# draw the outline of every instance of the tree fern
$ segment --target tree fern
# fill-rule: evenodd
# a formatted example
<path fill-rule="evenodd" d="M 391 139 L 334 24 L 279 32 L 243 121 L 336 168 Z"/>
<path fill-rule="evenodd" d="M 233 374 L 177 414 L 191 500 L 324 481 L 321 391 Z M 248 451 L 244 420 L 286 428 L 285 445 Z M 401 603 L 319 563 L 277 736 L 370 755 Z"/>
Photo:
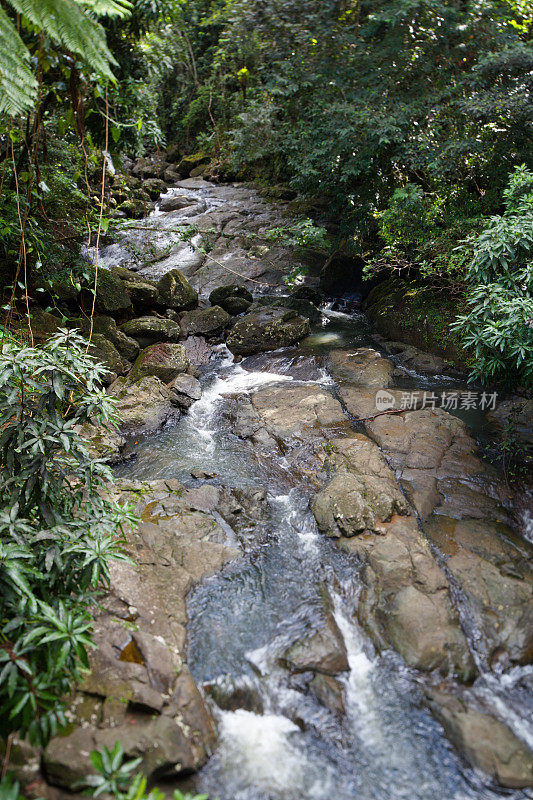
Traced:
<path fill-rule="evenodd" d="M 133 7 L 132 3 L 127 0 L 75 0 L 78 4 L 94 13 L 98 16 L 121 17 L 129 16 Z"/>
<path fill-rule="evenodd" d="M 26 20 L 48 36 L 67 51 L 75 54 L 92 69 L 104 78 L 113 79 L 111 65 L 116 62 L 107 46 L 104 29 L 96 20 L 95 16 L 128 16 L 132 7 L 129 0 L 7 0 L 10 6 Z M 37 82 L 31 72 L 29 64 L 30 56 L 15 27 L 5 12 L 0 6 L 0 113 L 15 115 L 30 109 L 36 100 Z"/>
<path fill-rule="evenodd" d="M 4 10 L 0 6 L 0 113 L 12 116 L 19 114 L 31 107 L 35 100 L 37 89 L 37 82 L 29 67 L 30 54 Z"/>

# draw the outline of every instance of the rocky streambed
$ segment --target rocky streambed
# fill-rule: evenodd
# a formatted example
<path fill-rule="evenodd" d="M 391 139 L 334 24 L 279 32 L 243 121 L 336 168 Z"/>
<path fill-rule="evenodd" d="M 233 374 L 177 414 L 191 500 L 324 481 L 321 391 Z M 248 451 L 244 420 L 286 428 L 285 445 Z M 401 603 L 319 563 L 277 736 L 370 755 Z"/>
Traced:
<path fill-rule="evenodd" d="M 95 617 L 97 648 L 91 656 L 91 673 L 73 695 L 70 731 L 53 740 L 43 755 L 26 753 L 26 773 L 43 792 L 71 790 L 76 779 L 90 771 L 89 751 L 119 740 L 153 780 L 202 790 L 221 800 L 294 800 L 302 798 L 452 800 L 528 797 L 533 786 L 532 547 L 521 530 L 507 481 L 480 456 L 479 441 L 495 434 L 484 413 L 470 405 L 445 411 L 434 398 L 472 391 L 442 360 L 377 339 L 361 311 L 332 311 L 307 286 L 285 298 L 277 284 L 290 254 L 260 250 L 246 232 L 265 230 L 279 214 L 247 188 L 189 183 L 166 192 L 167 205 L 185 192 L 192 203 L 166 213 L 162 199 L 141 232 L 131 230 L 100 254 L 124 306 L 111 309 L 111 291 L 100 294 L 101 351 L 110 341 L 124 362 L 110 377 L 124 419 L 116 441 L 91 430 L 96 448 L 118 460 L 116 494 L 135 505 L 142 525 L 127 541 L 132 563 L 113 566 L 111 589 Z M 217 229 L 209 253 L 169 236 L 167 228 L 192 221 L 202 230 Z M 157 247 L 147 267 L 147 246 Z M 230 277 L 223 263 L 245 278 Z"/>

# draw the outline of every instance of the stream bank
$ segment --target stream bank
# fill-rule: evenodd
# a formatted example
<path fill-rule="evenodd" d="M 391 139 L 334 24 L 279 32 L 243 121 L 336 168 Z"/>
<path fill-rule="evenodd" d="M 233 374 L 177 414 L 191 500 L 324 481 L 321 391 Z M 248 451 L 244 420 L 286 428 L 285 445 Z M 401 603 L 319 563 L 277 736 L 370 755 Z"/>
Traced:
<path fill-rule="evenodd" d="M 192 203 L 171 213 L 157 207 L 142 231 L 131 230 L 101 253 L 102 263 L 113 268 L 99 300 L 102 336 L 121 356 L 110 379 L 123 413 L 122 439 L 108 445 L 130 459 L 117 468 L 119 493 L 135 502 L 143 523 L 127 545 L 135 564 L 115 569 L 110 593 L 96 622 L 98 649 L 91 661 L 92 676 L 76 695 L 72 732 L 51 742 L 42 762 L 48 781 L 68 789 L 89 767 L 86 754 L 95 746 L 121 738 L 129 755 L 142 754 L 144 770 L 154 778 L 181 780 L 198 771 L 196 786 L 221 800 L 336 796 L 340 798 L 496 798 L 503 786 L 517 799 L 533 781 L 531 747 L 531 546 L 518 534 L 509 491 L 501 475 L 477 456 L 477 440 L 494 434 L 479 408 L 441 409 L 435 397 L 470 391 L 459 376 L 423 371 L 423 354 L 411 353 L 410 363 L 378 346 L 366 317 L 358 310 L 317 309 L 309 290 L 286 297 L 251 297 L 237 286 L 206 304 L 207 294 L 233 282 L 226 271 L 168 232 L 178 222 L 213 227 L 220 233 L 214 246 L 217 260 L 256 280 L 278 283 L 277 265 L 287 264 L 288 254 L 264 254 L 244 233 L 271 225 L 276 211 L 264 209 L 247 188 L 206 186 L 204 181 L 175 187 L 167 196 L 188 198 Z M 378 416 L 377 398 L 383 392 L 396 403 L 417 392 L 413 408 Z"/>

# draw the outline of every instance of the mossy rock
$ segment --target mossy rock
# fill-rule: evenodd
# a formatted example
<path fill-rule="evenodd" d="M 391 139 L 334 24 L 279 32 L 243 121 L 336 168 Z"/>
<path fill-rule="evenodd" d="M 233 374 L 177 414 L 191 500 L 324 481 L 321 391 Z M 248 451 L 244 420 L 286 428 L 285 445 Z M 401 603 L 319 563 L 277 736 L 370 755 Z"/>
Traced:
<path fill-rule="evenodd" d="M 462 312 L 465 298 L 451 296 L 446 292 L 430 288 L 418 281 L 408 281 L 401 278 L 392 278 L 384 281 L 371 290 L 365 302 L 365 311 L 380 333 L 388 339 L 406 343 L 433 354 L 441 357 L 460 370 L 468 370 L 470 358 L 469 354 L 462 344 L 459 334 L 451 328 L 456 316 Z"/>
<path fill-rule="evenodd" d="M 187 310 L 195 308 L 198 304 L 198 294 L 179 270 L 173 269 L 166 273 L 159 281 L 157 285 L 159 297 L 159 305 L 168 308 L 179 310 Z"/>
<path fill-rule="evenodd" d="M 165 383 L 175 380 L 178 375 L 187 371 L 191 367 L 183 345 L 174 343 L 158 343 L 144 349 L 138 357 L 128 377 L 128 381 L 135 382 L 144 377 L 155 376 Z"/>
<path fill-rule="evenodd" d="M 98 270 L 96 292 L 96 308 L 99 313 L 108 314 L 125 311 L 131 309 L 132 303 L 130 296 L 121 280 L 111 273 L 109 270 L 102 268 Z M 90 308 L 92 304 L 92 291 L 94 284 L 94 271 L 89 279 L 86 287 L 82 292 L 82 297 L 84 301 L 85 307 Z"/>

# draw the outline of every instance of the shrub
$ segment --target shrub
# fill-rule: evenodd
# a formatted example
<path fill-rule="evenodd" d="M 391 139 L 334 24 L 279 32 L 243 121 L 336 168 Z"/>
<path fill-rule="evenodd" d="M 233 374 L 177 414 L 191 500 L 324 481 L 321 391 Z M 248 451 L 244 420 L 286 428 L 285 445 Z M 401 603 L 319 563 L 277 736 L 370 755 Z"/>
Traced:
<path fill-rule="evenodd" d="M 471 287 L 468 302 L 469 312 L 458 317 L 455 327 L 462 332 L 464 342 L 474 352 L 474 366 L 472 377 L 484 380 L 497 379 L 507 383 L 520 382 L 530 386 L 533 381 L 533 174 L 524 166 L 516 168 L 504 193 L 506 210 L 503 215 L 490 218 L 482 232 L 464 244 L 474 252 L 468 268 L 467 279 Z"/>
<path fill-rule="evenodd" d="M 109 559 L 125 558 L 121 550 L 119 533 L 135 520 L 128 509 L 111 503 L 103 497 L 103 486 L 113 479 L 109 469 L 102 461 L 92 459 L 79 427 L 90 420 L 107 426 L 115 421 L 115 405 L 101 387 L 102 368 L 86 353 L 87 342 L 75 332 L 61 331 L 40 348 L 26 347 L 5 336 L 0 358 L 0 649 L 0 725 L 3 738 L 15 731 L 32 743 L 44 745 L 65 721 L 61 700 L 88 665 L 87 649 L 91 646 L 90 604 L 95 600 L 97 588 L 109 580 Z"/>

